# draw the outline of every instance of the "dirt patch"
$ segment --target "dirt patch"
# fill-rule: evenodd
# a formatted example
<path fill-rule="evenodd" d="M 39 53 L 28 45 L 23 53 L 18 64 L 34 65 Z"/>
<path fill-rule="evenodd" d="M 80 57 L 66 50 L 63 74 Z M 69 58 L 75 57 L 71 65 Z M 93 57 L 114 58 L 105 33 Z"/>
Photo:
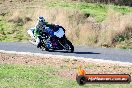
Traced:
<path fill-rule="evenodd" d="M 86 70 L 88 74 L 130 74 L 132 77 L 132 66 L 122 66 L 118 64 L 106 63 L 101 62 L 101 63 L 94 62 L 88 61 L 86 62 L 82 60 L 73 59 L 69 59 L 65 58 L 66 59 L 62 59 L 55 57 L 50 57 L 38 56 L 32 55 L 34 56 L 28 55 L 24 55 L 10 54 L 0 53 L 0 64 L 15 64 L 32 65 L 51 65 L 59 68 L 60 69 L 59 71 L 55 73 L 55 75 L 59 75 L 59 76 L 68 78 L 73 79 L 75 79 L 77 71 L 78 66 L 81 65 L 82 65 L 85 70 Z"/>
<path fill-rule="evenodd" d="M 88 74 L 130 74 L 132 77 L 132 66 L 121 66 L 115 65 L 109 64 L 111 65 L 103 64 L 89 64 L 91 65 L 87 65 L 85 68 L 85 69 Z M 73 79 L 77 78 L 76 77 L 77 69 L 76 71 L 77 67 L 76 69 L 72 69 L 68 71 L 66 70 L 58 72 L 60 73 L 58 74 L 62 77 L 67 77 Z M 91 67 L 89 66 L 92 65 Z"/>

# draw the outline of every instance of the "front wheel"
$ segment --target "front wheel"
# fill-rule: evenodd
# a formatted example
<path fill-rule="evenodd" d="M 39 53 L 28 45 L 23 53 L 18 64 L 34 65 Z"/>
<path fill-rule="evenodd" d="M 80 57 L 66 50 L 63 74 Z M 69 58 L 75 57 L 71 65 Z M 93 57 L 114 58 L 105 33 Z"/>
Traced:
<path fill-rule="evenodd" d="M 68 52 L 73 53 L 74 51 L 74 47 L 70 41 L 69 40 L 65 41 L 67 42 L 65 46 L 65 48 Z"/>

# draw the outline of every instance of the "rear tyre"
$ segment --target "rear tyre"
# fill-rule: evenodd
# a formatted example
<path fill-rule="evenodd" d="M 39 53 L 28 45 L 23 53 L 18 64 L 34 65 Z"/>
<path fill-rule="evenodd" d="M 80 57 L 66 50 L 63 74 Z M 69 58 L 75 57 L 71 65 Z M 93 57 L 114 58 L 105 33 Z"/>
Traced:
<path fill-rule="evenodd" d="M 47 48 L 45 48 L 45 51 L 49 51 L 49 49 Z"/>

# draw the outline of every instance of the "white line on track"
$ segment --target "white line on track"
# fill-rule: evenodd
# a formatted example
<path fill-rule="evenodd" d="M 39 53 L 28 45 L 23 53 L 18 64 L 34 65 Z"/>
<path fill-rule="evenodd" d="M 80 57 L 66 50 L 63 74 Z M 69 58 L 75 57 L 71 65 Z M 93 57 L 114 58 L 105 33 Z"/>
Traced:
<path fill-rule="evenodd" d="M 91 62 L 102 63 L 110 63 L 117 64 L 123 66 L 132 66 L 132 63 L 128 62 L 124 62 L 116 61 L 108 60 L 100 59 L 88 58 L 80 57 L 70 56 L 56 55 L 48 54 L 36 53 L 28 52 L 24 52 L 10 51 L 0 50 L 1 53 L 5 53 L 14 54 L 26 55 L 37 56 L 50 57 L 58 58 L 63 59 L 73 59 L 82 60 L 87 62 Z"/>

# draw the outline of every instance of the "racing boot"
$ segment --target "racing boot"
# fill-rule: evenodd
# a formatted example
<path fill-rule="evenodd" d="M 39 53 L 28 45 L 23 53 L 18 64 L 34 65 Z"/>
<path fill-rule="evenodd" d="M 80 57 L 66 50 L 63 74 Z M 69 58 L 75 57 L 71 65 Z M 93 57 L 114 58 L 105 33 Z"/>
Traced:
<path fill-rule="evenodd" d="M 41 43 L 38 43 L 37 48 L 41 48 Z"/>

